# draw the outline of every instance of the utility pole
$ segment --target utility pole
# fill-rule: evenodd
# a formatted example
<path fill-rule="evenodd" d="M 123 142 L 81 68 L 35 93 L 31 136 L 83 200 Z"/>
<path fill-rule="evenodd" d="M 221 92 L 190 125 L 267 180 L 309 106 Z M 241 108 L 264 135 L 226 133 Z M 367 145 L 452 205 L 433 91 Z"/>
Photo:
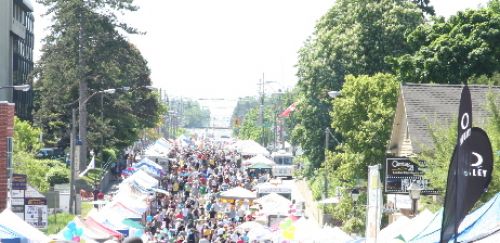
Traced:
<path fill-rule="evenodd" d="M 87 113 L 86 104 L 88 93 L 88 86 L 87 81 L 85 77 L 85 67 L 86 65 L 84 55 L 84 37 L 85 39 L 83 17 L 85 11 L 80 11 L 79 14 L 79 36 L 78 43 L 79 41 L 78 58 L 78 67 L 79 89 L 79 123 L 78 121 L 79 129 L 79 135 L 77 139 L 81 141 L 81 144 L 78 157 L 79 157 L 78 161 L 79 163 L 78 167 L 78 171 L 84 171 L 86 166 L 87 160 L 87 140 L 86 142 L 87 134 Z"/>
<path fill-rule="evenodd" d="M 76 110 L 74 107 L 72 110 L 72 120 L 70 138 L 70 190 L 69 211 L 74 214 L 76 213 L 76 208 L 74 207 L 75 203 L 75 156 L 76 158 L 75 153 L 76 125 Z"/>
<path fill-rule="evenodd" d="M 263 73 L 261 81 L 261 97 L 260 112 L 260 116 L 261 134 L 261 145 L 264 146 L 264 130 L 265 132 L 264 123 L 264 108 L 265 90 L 265 82 L 264 73 Z"/>

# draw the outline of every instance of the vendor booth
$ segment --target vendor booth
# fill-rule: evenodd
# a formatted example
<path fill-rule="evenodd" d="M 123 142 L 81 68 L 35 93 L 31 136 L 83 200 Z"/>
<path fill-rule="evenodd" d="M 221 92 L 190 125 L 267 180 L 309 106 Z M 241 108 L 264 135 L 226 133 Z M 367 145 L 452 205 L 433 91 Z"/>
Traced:
<path fill-rule="evenodd" d="M 235 203 L 236 200 L 242 200 L 246 199 L 248 200 L 252 200 L 256 198 L 256 194 L 253 192 L 248 190 L 241 187 L 236 187 L 227 191 L 221 192 L 218 196 L 220 200 L 224 202 Z"/>
<path fill-rule="evenodd" d="M 16 238 L 20 240 L 19 242 L 47 242 L 51 239 L 40 231 L 24 221 L 24 220 L 20 218 L 9 209 L 5 209 L 0 215 L 0 225 L 4 231 L 7 230 L 14 237 L 10 239 L 16 240 Z M 26 239 L 26 241 L 21 241 L 22 239 Z"/>

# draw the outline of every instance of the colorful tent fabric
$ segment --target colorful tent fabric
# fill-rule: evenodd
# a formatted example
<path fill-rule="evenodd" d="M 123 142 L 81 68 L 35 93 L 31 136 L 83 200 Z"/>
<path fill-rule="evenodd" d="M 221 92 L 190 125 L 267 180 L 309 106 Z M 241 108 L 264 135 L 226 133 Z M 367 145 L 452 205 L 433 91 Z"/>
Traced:
<path fill-rule="evenodd" d="M 82 238 L 90 240 L 99 241 L 104 241 L 113 238 L 113 236 L 103 231 L 101 231 L 88 225 L 77 216 L 73 220 L 73 221 L 76 225 L 77 228 L 82 228 L 83 232 Z M 61 235 L 64 230 L 66 229 L 63 229 L 59 235 Z M 64 239 L 62 236 L 58 238 Z"/>
<path fill-rule="evenodd" d="M 497 193 L 495 196 L 482 206 L 465 217 L 459 227 L 458 234 L 458 242 L 468 242 L 474 240 L 478 240 L 489 237 L 500 230 L 500 193 Z M 442 210 L 439 210 L 433 217 L 432 221 L 422 228 L 419 234 L 412 238 L 409 242 L 413 242 L 417 243 L 424 242 L 439 242 L 442 217 Z M 449 241 L 452 242 L 453 238 Z"/>
<path fill-rule="evenodd" d="M 85 219 L 85 224 L 90 228 L 98 232 L 102 232 L 112 236 L 112 237 L 116 239 L 120 239 L 124 236 L 121 233 L 115 230 L 111 229 L 100 223 L 91 217 L 87 217 L 86 221 Z"/>
<path fill-rule="evenodd" d="M 5 209 L 0 215 L 0 225 L 18 234 L 25 238 L 30 242 L 47 242 L 51 239 L 40 231 L 24 221 L 24 220 L 20 218 L 9 209 Z"/>

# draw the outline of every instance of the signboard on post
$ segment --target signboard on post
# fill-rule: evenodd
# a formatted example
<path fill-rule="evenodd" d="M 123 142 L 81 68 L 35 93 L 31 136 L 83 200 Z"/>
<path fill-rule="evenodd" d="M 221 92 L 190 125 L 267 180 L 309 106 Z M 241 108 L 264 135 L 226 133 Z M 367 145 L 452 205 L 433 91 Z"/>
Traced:
<path fill-rule="evenodd" d="M 437 195 L 438 191 L 431 187 L 428 180 L 423 178 L 424 172 L 420 169 L 426 166 L 422 160 L 419 164 L 412 162 L 409 158 L 401 157 L 395 158 L 387 158 L 385 166 L 385 174 L 384 193 L 389 194 L 407 194 L 408 192 L 407 188 L 409 187 L 412 182 L 416 182 L 420 187 L 422 189 L 421 194 L 424 195 Z"/>
<path fill-rule="evenodd" d="M 48 215 L 47 200 L 44 198 L 25 198 L 25 221 L 34 227 L 39 229 L 43 229 L 47 228 L 48 222 Z"/>
<path fill-rule="evenodd" d="M 12 184 L 11 189 L 14 190 L 26 190 L 27 188 L 27 176 L 23 174 L 13 174 L 12 179 Z"/>

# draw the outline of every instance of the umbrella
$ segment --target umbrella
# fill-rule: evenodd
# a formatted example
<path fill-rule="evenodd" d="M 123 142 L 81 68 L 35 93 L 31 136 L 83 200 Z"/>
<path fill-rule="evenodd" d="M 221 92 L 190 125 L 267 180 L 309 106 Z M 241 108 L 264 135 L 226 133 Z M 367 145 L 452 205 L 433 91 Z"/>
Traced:
<path fill-rule="evenodd" d="M 264 163 L 256 163 L 252 165 L 247 168 L 254 169 L 272 169 L 272 165 L 271 165 Z"/>
<path fill-rule="evenodd" d="M 138 222 L 134 220 L 126 218 L 122 222 L 123 224 L 132 228 L 139 229 L 144 229 L 144 226 Z"/>

